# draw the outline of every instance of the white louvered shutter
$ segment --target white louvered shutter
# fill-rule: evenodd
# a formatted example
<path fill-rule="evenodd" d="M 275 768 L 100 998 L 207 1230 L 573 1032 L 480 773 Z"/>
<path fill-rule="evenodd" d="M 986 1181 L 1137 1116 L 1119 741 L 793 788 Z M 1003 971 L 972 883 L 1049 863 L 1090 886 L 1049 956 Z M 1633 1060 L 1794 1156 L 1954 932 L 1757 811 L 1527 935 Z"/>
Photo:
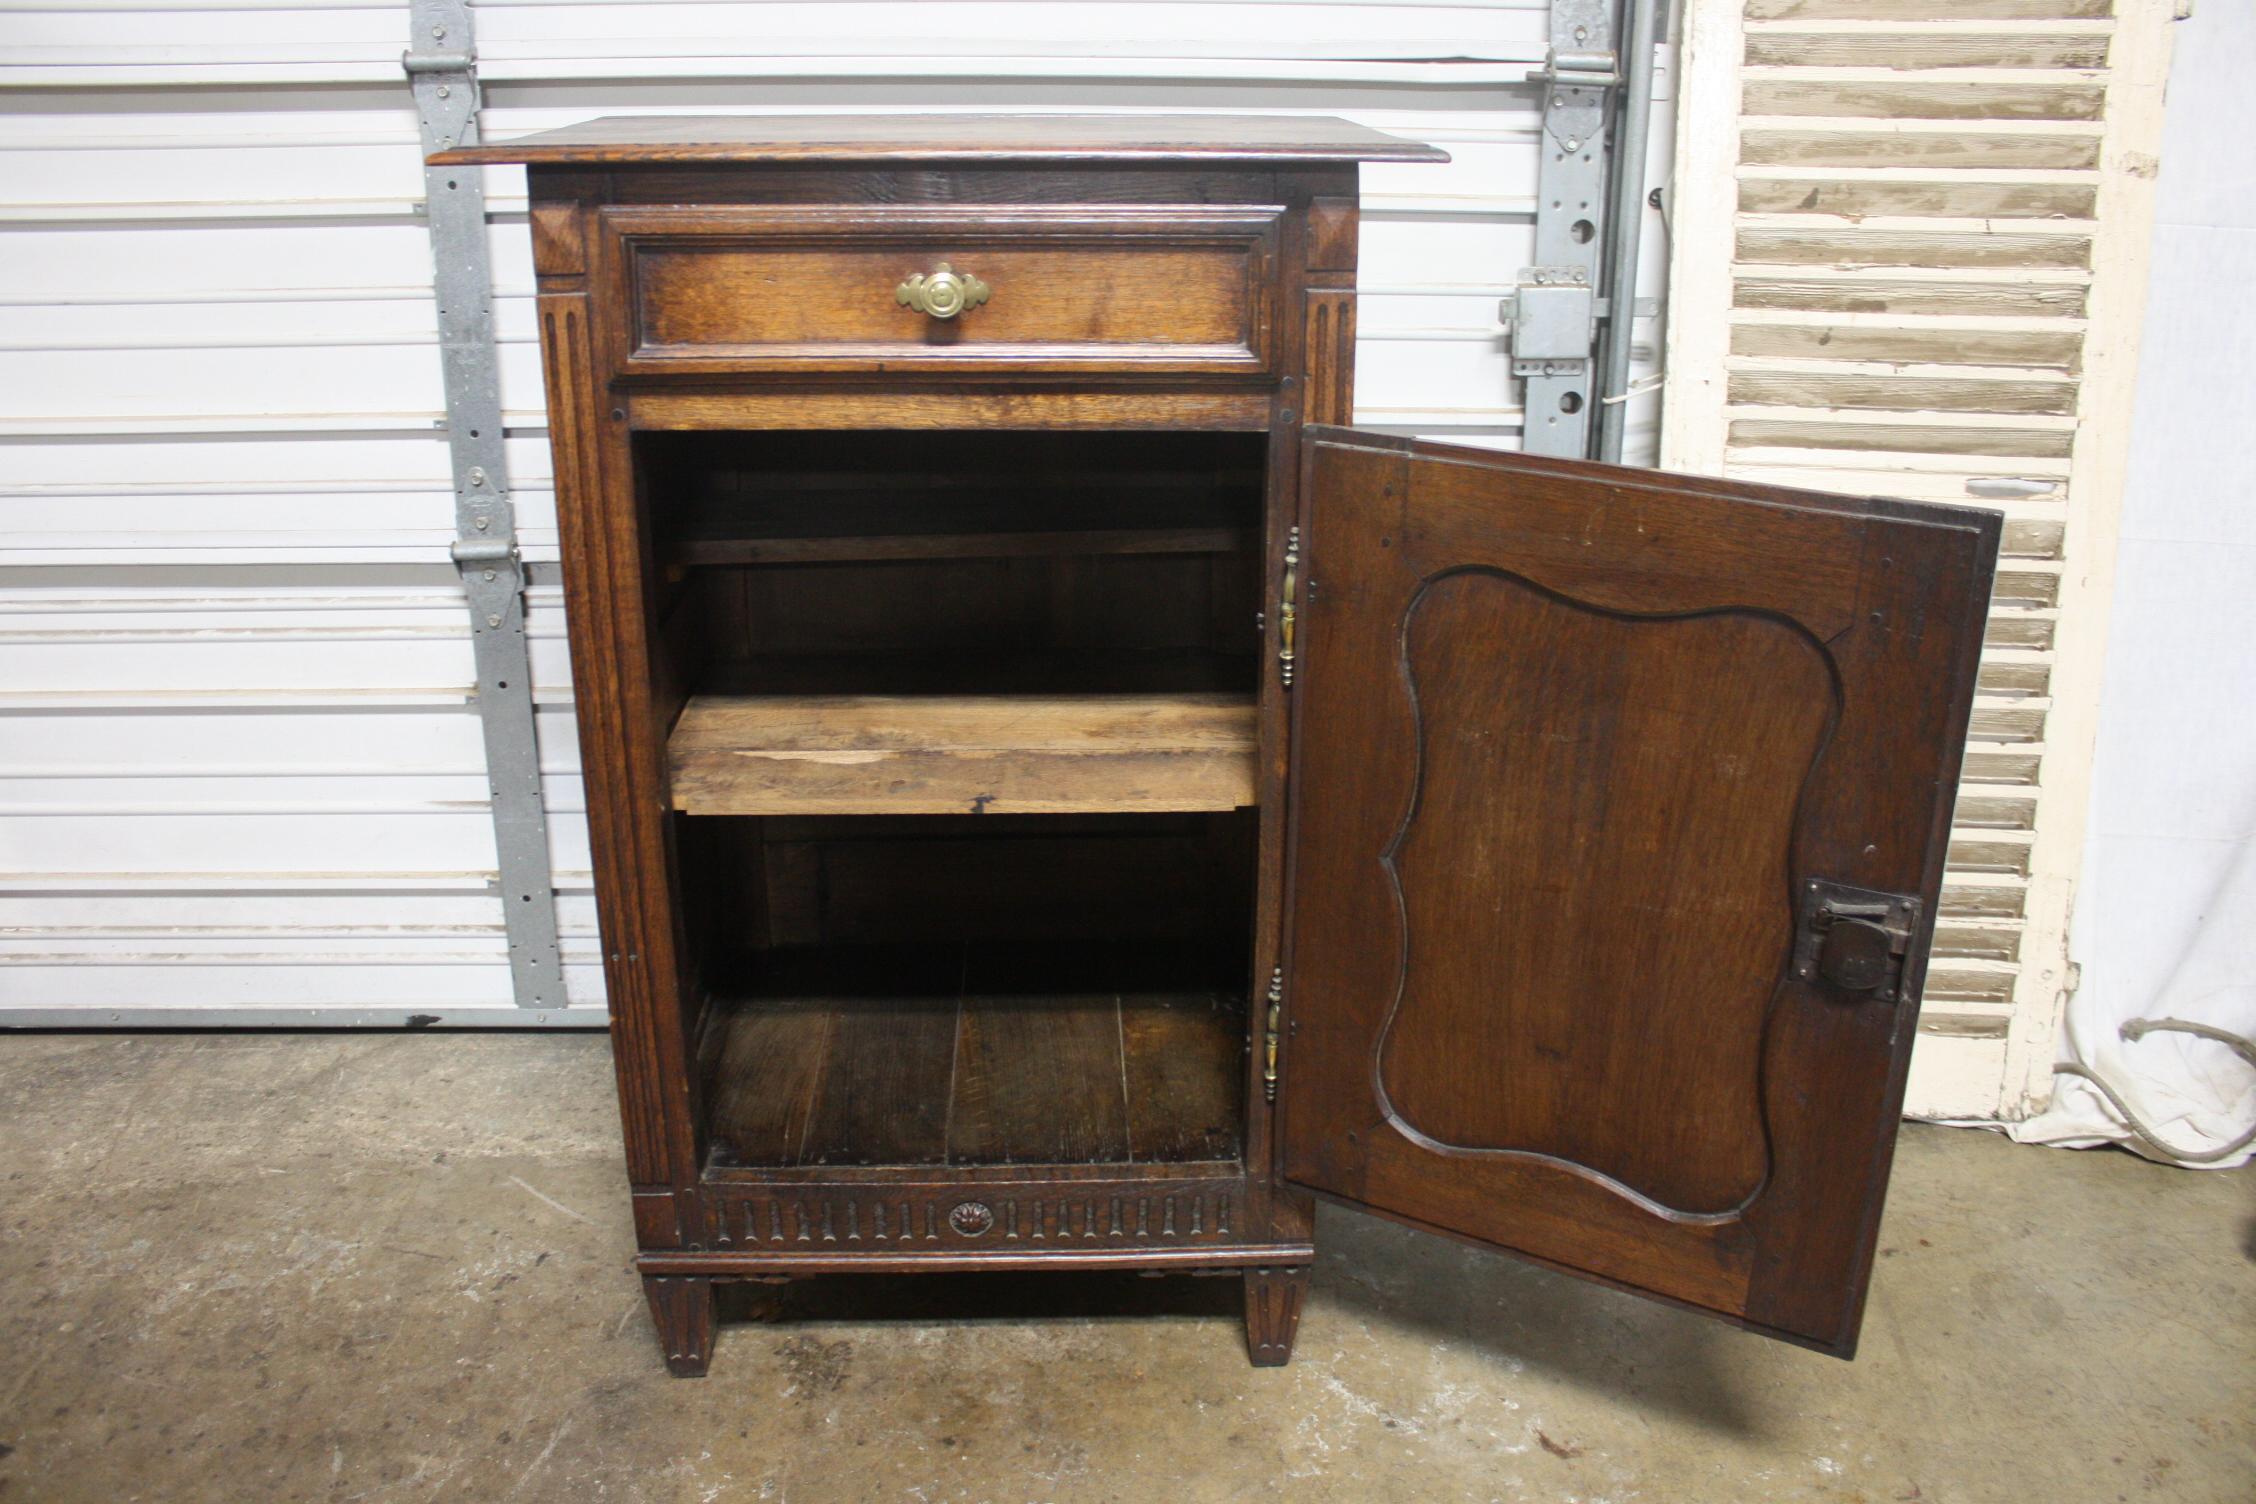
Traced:
<path fill-rule="evenodd" d="M 2093 714 L 2148 216 L 2166 7 L 2140 0 L 1690 0 L 1663 464 L 1785 484 L 1996 506 L 2008 519 L 1909 1099 L 1910 1112 L 1943 1117 L 2021 1116 L 2048 1090 L 2052 1036 L 2066 977 L 2065 926 L 2080 844 Z"/>

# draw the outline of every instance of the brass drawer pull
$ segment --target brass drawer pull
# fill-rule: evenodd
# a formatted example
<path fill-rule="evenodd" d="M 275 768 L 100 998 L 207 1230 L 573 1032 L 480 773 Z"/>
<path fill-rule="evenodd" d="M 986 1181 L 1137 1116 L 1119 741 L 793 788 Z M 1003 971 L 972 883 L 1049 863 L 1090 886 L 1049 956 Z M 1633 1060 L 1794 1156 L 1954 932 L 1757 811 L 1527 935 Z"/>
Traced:
<path fill-rule="evenodd" d="M 991 290 L 987 284 L 969 273 L 956 273 L 947 262 L 941 262 L 933 272 L 912 274 L 897 287 L 895 296 L 898 303 L 943 320 L 953 318 L 966 309 L 982 305 L 989 300 Z"/>

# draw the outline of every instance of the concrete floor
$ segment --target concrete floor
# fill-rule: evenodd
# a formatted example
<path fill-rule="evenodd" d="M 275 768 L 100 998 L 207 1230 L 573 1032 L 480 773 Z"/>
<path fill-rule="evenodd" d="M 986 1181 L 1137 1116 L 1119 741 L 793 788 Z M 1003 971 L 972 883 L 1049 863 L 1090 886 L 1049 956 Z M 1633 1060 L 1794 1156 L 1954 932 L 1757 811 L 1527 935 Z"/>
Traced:
<path fill-rule="evenodd" d="M 2165 1170 L 2126 1156 L 2022 1149 L 1990 1135 L 1920 1127 L 1905 1130 L 1860 1359 L 1846 1364 L 1344 1212 L 1326 1212 L 1315 1289 L 1292 1367 L 1256 1372 L 1243 1359 L 1232 1281 L 998 1277 L 933 1292 L 930 1282 L 868 1281 L 795 1287 L 793 1320 L 724 1327 L 709 1380 L 666 1379 L 634 1278 L 606 1043 L 601 1037 L 422 1035 L 0 1037 L 0 1500 L 899 1500 L 1492 1500 L 2237 1501 L 2256 1500 L 2256 1179 Z"/>

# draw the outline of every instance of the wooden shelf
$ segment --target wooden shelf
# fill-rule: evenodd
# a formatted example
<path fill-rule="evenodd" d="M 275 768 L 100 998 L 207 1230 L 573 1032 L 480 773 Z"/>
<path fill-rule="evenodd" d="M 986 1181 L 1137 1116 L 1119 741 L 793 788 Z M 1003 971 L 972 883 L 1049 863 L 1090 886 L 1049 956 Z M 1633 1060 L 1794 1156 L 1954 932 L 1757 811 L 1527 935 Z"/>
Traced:
<path fill-rule="evenodd" d="M 1070 814 L 1229 810 L 1255 803 L 1256 715 L 1251 695 L 1184 693 L 1097 695 L 701 695 L 691 698 L 668 741 L 673 806 L 697 815 L 984 814 Z"/>
<path fill-rule="evenodd" d="M 734 1001 L 708 1093 L 713 1167 L 1166 1164 L 1231 1160 L 1238 1155 L 1246 1015 L 1235 995 L 1193 988 L 1129 991 L 1130 975 L 1105 980 L 1069 965 L 1048 991 L 989 990 L 1002 979 L 950 952 L 891 954 L 778 958 L 779 985 Z"/>
<path fill-rule="evenodd" d="M 1045 650 L 1009 652 L 844 652 L 764 656 L 712 662 L 702 669 L 698 687 L 710 697 L 817 696 L 850 684 L 858 694 L 912 697 L 1049 695 L 1066 688 L 1078 695 L 1128 695 L 1141 696 L 1232 695 L 1258 680 L 1261 665 L 1254 653 L 1175 648 L 1124 652 Z"/>
<path fill-rule="evenodd" d="M 885 488 L 733 493 L 704 498 L 686 510 L 667 554 L 675 565 L 732 565 L 1133 553 L 1186 554 L 1250 552 L 1258 545 L 1251 506 L 1222 506 L 1214 494 L 1158 487 L 1083 486 L 1077 489 L 1007 488 L 985 491 L 938 487 L 922 492 Z"/>

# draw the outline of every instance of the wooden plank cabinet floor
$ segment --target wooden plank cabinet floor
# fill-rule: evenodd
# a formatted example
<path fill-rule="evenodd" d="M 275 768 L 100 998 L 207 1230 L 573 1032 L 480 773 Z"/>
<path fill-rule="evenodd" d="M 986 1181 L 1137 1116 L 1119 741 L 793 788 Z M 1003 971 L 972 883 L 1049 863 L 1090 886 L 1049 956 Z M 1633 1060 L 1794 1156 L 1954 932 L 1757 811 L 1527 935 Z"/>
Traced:
<path fill-rule="evenodd" d="M 1311 1195 L 1322 1194 L 1847 1356 L 1854 1348 L 1912 1037 L 1998 534 L 1993 513 L 1820 495 L 1434 445 L 1350 429 L 1359 163 L 1442 159 L 1434 149 L 1323 118 L 769 118 L 612 120 L 439 156 L 444 164 L 528 163 L 578 711 L 641 1272 L 673 1372 L 705 1370 L 718 1280 L 976 1268 L 1120 1268 L 1241 1273 L 1253 1361 L 1287 1361 L 1313 1255 Z"/>

